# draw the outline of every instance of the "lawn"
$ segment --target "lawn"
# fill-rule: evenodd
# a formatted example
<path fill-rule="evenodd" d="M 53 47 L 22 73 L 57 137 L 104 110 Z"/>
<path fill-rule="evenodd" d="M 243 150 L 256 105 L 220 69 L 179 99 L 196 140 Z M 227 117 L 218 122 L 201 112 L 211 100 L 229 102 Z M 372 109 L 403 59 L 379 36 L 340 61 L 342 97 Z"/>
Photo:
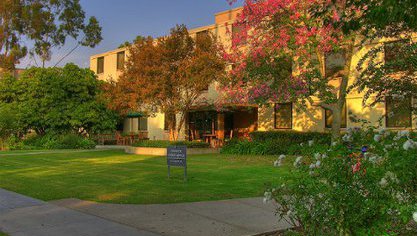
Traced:
<path fill-rule="evenodd" d="M 0 153 L 0 187 L 46 201 L 51 200 L 70 198 L 75 198 L 100 202 L 141 204 L 187 202 L 262 196 L 265 189 L 269 184 L 278 182 L 280 176 L 288 175 L 288 169 L 284 168 L 277 169 L 272 166 L 276 157 L 213 155 L 188 156 L 188 182 L 183 181 L 183 168 L 172 168 L 172 178 L 168 180 L 167 175 L 166 157 L 159 157 L 130 155 L 117 150 L 111 151 L 96 151 L 78 152 L 68 151 L 64 153 L 47 153 L 35 155 L 31 155 L 21 152 L 14 155 Z"/>

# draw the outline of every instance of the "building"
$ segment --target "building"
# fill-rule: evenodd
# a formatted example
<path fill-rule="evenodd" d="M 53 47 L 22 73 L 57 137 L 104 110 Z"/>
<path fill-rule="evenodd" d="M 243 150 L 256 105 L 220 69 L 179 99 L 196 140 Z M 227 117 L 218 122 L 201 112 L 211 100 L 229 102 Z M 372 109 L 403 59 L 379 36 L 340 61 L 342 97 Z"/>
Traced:
<path fill-rule="evenodd" d="M 325 132 L 330 130 L 332 114 L 320 107 L 308 105 L 309 106 L 301 108 L 297 102 L 278 104 L 272 104 L 266 107 L 259 107 L 252 105 L 231 106 L 224 111 L 218 112 L 212 106 L 217 99 L 216 82 L 209 87 L 209 89 L 201 94 L 209 103 L 204 107 L 198 106 L 187 115 L 187 121 L 180 138 L 191 140 L 202 140 L 221 139 L 233 137 L 245 137 L 250 132 L 257 130 L 261 131 L 280 130 L 309 131 Z M 411 112 L 412 98 L 395 101 L 388 99 L 386 103 L 380 103 L 372 107 L 362 107 L 363 94 L 352 92 L 347 97 L 342 124 L 343 128 L 359 126 L 361 124 L 347 118 L 352 115 L 358 120 L 367 120 L 373 125 L 383 124 L 382 126 L 391 129 L 415 129 L 417 125 Z M 99 79 L 103 80 L 116 79 L 120 76 L 120 70 L 128 54 L 125 47 L 101 54 L 90 57 L 90 69 L 97 73 Z M 233 29 L 232 24 L 242 8 L 237 8 L 215 14 L 215 24 L 190 30 L 191 36 L 195 37 L 210 32 L 226 47 L 230 46 L 231 42 L 229 31 L 233 32 L 240 29 Z M 159 140 L 168 138 L 164 114 L 158 113 L 151 117 L 128 117 L 124 125 L 124 132 L 138 132 L 147 129 L 149 138 Z M 391 60 L 395 55 L 395 42 L 381 41 L 375 43 L 382 43 L 386 45 L 385 55 L 381 55 L 381 60 Z M 354 59 L 351 70 L 355 70 L 356 65 L 363 54 L 373 46 L 354 49 Z M 335 54 L 327 57 L 329 68 L 324 68 L 330 71 L 341 63 L 340 55 Z M 397 112 L 398 104 L 409 109 L 405 109 L 401 112 Z M 356 79 L 350 78 L 350 84 Z M 330 81 L 330 83 L 338 83 L 338 81 Z M 384 116 L 390 112 L 392 116 Z"/>

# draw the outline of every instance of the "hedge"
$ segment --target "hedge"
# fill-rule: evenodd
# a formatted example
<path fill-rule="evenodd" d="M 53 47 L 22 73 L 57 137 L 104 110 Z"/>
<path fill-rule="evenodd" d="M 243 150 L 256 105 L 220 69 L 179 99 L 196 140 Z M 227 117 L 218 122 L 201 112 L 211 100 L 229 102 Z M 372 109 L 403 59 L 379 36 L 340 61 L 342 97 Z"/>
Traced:
<path fill-rule="evenodd" d="M 47 134 L 45 135 L 38 135 L 30 136 L 25 139 L 21 140 L 16 138 L 11 138 L 9 141 L 9 148 L 12 150 L 32 150 L 55 149 L 95 149 L 96 144 L 93 140 L 86 138 L 76 134 Z"/>
<path fill-rule="evenodd" d="M 317 144 L 330 144 L 331 140 L 331 135 L 326 133 L 312 132 L 279 131 L 270 131 L 262 132 L 258 131 L 250 134 L 251 141 L 245 140 L 237 140 L 235 139 L 230 141 L 223 147 L 221 152 L 227 154 L 252 155 L 268 155 L 291 154 L 297 154 L 301 153 L 300 144 L 303 143 L 307 144 L 311 139 Z"/>
<path fill-rule="evenodd" d="M 317 142 L 322 144 L 327 143 L 328 145 L 331 141 L 331 136 L 329 133 L 311 132 L 284 131 L 258 131 L 250 133 L 251 140 L 255 142 L 276 141 L 284 143 L 293 144 L 298 144 L 306 142 L 313 140 Z"/>
<path fill-rule="evenodd" d="M 139 147 L 147 147 L 162 148 L 166 148 L 169 146 L 186 146 L 189 148 L 207 148 L 211 147 L 209 143 L 192 141 L 174 141 L 154 140 L 144 140 L 133 144 L 132 146 Z"/>

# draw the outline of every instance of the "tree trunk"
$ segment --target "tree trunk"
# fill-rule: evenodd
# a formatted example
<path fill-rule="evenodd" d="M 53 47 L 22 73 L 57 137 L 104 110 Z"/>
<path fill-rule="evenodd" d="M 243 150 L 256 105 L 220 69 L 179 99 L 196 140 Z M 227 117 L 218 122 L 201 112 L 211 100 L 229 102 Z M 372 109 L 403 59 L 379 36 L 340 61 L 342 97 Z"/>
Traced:
<path fill-rule="evenodd" d="M 169 136 L 169 140 L 172 141 L 176 141 L 176 117 L 175 113 L 167 113 L 168 122 Z"/>
<path fill-rule="evenodd" d="M 340 109 L 337 103 L 334 107 L 336 107 L 332 110 L 333 116 L 332 127 L 331 132 L 332 142 L 336 142 L 340 140 L 340 132 L 342 120 L 342 118 L 341 114 L 343 106 Z"/>
<path fill-rule="evenodd" d="M 44 128 L 36 128 L 35 131 L 37 135 L 42 136 L 46 134 L 46 132 Z"/>
<path fill-rule="evenodd" d="M 179 123 L 177 127 L 176 134 L 176 140 L 180 139 L 179 138 L 179 135 L 185 122 L 185 116 L 186 118 L 185 114 L 188 112 L 183 112 L 181 115 L 181 117 L 179 121 Z"/>
<path fill-rule="evenodd" d="M 5 150 L 5 141 L 4 143 L 3 138 L 0 138 L 0 151 Z"/>
<path fill-rule="evenodd" d="M 351 65 L 352 65 L 353 52 L 355 44 L 355 37 L 352 36 L 346 47 L 346 52 L 345 57 L 346 63 L 343 70 L 343 74 L 341 78 L 340 85 L 337 97 L 338 98 L 333 110 L 332 135 L 332 142 L 340 141 L 341 135 L 340 131 L 341 127 L 342 115 L 343 108 L 346 102 L 346 98 L 348 85 L 349 82 Z"/>

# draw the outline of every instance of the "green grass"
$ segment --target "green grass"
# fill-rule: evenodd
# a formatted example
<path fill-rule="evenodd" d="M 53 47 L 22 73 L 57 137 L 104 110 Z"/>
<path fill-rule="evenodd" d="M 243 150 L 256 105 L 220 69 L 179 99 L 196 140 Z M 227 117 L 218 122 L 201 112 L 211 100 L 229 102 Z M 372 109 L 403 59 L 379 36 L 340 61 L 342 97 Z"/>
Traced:
<path fill-rule="evenodd" d="M 6 233 L 0 232 L 0 236 L 8 236 Z"/>
<path fill-rule="evenodd" d="M 201 155 L 188 157 L 188 182 L 183 181 L 183 168 L 172 168 L 172 178 L 168 180 L 167 175 L 166 157 L 141 156 L 125 154 L 121 151 L 113 150 L 111 151 L 97 151 L 54 153 L 47 153 L 39 155 L 29 155 L 21 152 L 16 155 L 4 155 L 0 153 L 0 187 L 46 201 L 59 199 L 72 198 L 102 202 L 141 204 L 187 202 L 263 196 L 264 189 L 270 184 L 278 184 L 280 176 L 288 175 L 288 168 L 273 168 L 273 162 L 277 157 L 265 156 Z"/>

